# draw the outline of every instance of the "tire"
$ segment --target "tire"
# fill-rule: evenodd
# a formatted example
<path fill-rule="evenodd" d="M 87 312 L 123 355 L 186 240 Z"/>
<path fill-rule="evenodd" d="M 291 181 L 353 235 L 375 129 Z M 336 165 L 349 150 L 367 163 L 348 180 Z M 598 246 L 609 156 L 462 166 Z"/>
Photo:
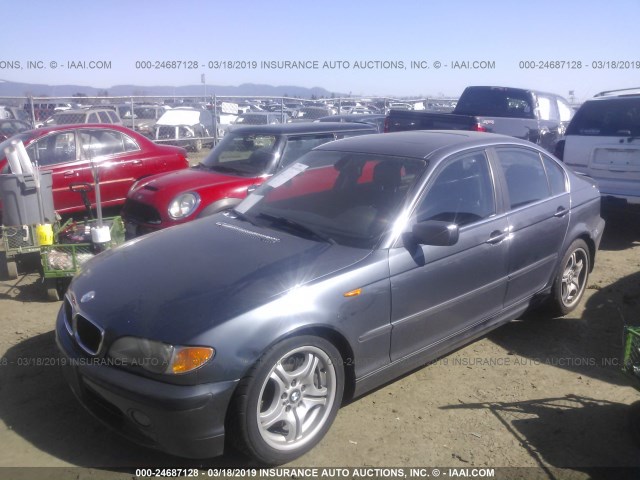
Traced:
<path fill-rule="evenodd" d="M 587 285 L 591 262 L 588 245 L 581 239 L 576 239 L 567 250 L 561 262 L 553 285 L 551 301 L 551 307 L 554 313 L 561 316 L 565 315 L 574 310 L 579 303 L 583 295 Z"/>
<path fill-rule="evenodd" d="M 17 265 L 16 261 L 11 261 L 7 260 L 6 263 L 6 268 L 7 276 L 9 280 L 17 279 L 18 277 L 18 272 Z"/>
<path fill-rule="evenodd" d="M 284 340 L 267 351 L 238 386 L 231 408 L 227 431 L 234 446 L 244 453 L 265 464 L 279 464 L 289 462 L 313 448 L 324 436 L 330 427 L 341 404 L 344 387 L 344 369 L 340 353 L 328 340 L 313 336 L 300 336 Z"/>
<path fill-rule="evenodd" d="M 57 279 L 53 278 L 54 279 L 49 278 L 45 279 L 45 284 L 47 299 L 52 302 L 61 300 L 61 296 L 59 291 Z"/>
<path fill-rule="evenodd" d="M 195 152 L 199 152 L 202 150 L 203 146 L 202 138 L 197 138 L 197 139 L 193 141 L 192 146 L 193 151 Z"/>
<path fill-rule="evenodd" d="M 640 401 L 631 404 L 628 415 L 630 432 L 633 439 L 637 446 L 640 447 Z"/>

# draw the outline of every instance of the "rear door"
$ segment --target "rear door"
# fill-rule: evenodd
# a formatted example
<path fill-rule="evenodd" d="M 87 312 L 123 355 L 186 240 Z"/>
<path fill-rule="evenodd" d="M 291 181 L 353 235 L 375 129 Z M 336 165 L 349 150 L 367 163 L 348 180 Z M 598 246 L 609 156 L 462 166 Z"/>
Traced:
<path fill-rule="evenodd" d="M 570 216 L 570 198 L 564 171 L 554 160 L 536 150 L 523 147 L 499 147 L 493 150 L 498 164 L 497 171 L 503 176 L 506 187 L 504 202 L 508 206 L 509 236 L 508 270 L 509 278 L 504 304 L 505 308 L 537 293 L 551 282 L 559 257 L 564 254 L 561 250 L 567 230 Z"/>
<path fill-rule="evenodd" d="M 79 130 L 79 141 L 81 148 L 81 155 L 87 164 L 93 164 L 99 171 L 102 203 L 106 205 L 124 202 L 127 193 L 134 181 L 144 175 L 146 168 L 142 159 L 140 147 L 133 138 L 116 130 L 112 130 L 108 128 L 96 129 L 87 128 Z M 147 165 L 155 160 L 152 158 L 145 158 Z M 95 204 L 95 195 L 92 193 L 91 199 Z"/>
<path fill-rule="evenodd" d="M 69 190 L 69 185 L 76 182 L 83 183 L 87 182 L 92 183 L 90 167 L 87 161 L 81 157 L 78 142 L 77 130 L 66 130 L 59 132 L 53 132 L 29 144 L 27 151 L 31 160 L 44 170 L 52 171 L 52 185 L 55 210 L 62 213 L 75 210 L 81 210 L 83 207 L 82 196 Z"/>

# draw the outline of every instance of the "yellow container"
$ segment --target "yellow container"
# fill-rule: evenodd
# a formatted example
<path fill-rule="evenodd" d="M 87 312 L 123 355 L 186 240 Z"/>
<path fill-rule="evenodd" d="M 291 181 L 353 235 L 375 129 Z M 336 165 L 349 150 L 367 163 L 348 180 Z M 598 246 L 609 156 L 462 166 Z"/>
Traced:
<path fill-rule="evenodd" d="M 39 223 L 36 227 L 36 236 L 38 245 L 42 246 L 43 245 L 53 245 L 53 229 L 51 224 L 46 224 L 40 225 Z"/>

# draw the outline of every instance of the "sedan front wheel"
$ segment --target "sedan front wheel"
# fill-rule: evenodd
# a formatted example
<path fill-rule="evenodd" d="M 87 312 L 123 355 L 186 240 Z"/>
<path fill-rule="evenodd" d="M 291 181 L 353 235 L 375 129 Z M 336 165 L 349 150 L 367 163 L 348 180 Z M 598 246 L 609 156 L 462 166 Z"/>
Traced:
<path fill-rule="evenodd" d="M 308 451 L 322 439 L 330 427 L 341 404 L 344 386 L 344 371 L 341 355 L 334 345 L 323 338 L 310 336 L 288 338 L 267 351 L 250 372 L 240 383 L 237 390 L 228 432 L 241 450 L 260 461 L 269 464 L 279 464 L 293 460 Z"/>

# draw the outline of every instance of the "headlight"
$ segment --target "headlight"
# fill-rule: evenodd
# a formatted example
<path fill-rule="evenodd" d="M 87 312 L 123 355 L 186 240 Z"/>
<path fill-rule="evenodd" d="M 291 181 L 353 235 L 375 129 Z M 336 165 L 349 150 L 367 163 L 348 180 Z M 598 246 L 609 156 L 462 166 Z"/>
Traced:
<path fill-rule="evenodd" d="M 214 349 L 209 347 L 175 346 L 156 341 L 134 337 L 122 337 L 114 342 L 108 353 L 109 357 L 117 362 L 116 364 L 124 366 L 139 366 L 150 372 L 158 374 L 180 374 L 187 373 L 196 369 L 208 362 L 214 355 Z"/>
<path fill-rule="evenodd" d="M 200 198 L 198 194 L 194 192 L 188 192 L 190 193 L 185 193 L 178 196 L 169 204 L 168 213 L 172 219 L 181 219 L 191 214 L 197 207 L 200 201 Z"/>

